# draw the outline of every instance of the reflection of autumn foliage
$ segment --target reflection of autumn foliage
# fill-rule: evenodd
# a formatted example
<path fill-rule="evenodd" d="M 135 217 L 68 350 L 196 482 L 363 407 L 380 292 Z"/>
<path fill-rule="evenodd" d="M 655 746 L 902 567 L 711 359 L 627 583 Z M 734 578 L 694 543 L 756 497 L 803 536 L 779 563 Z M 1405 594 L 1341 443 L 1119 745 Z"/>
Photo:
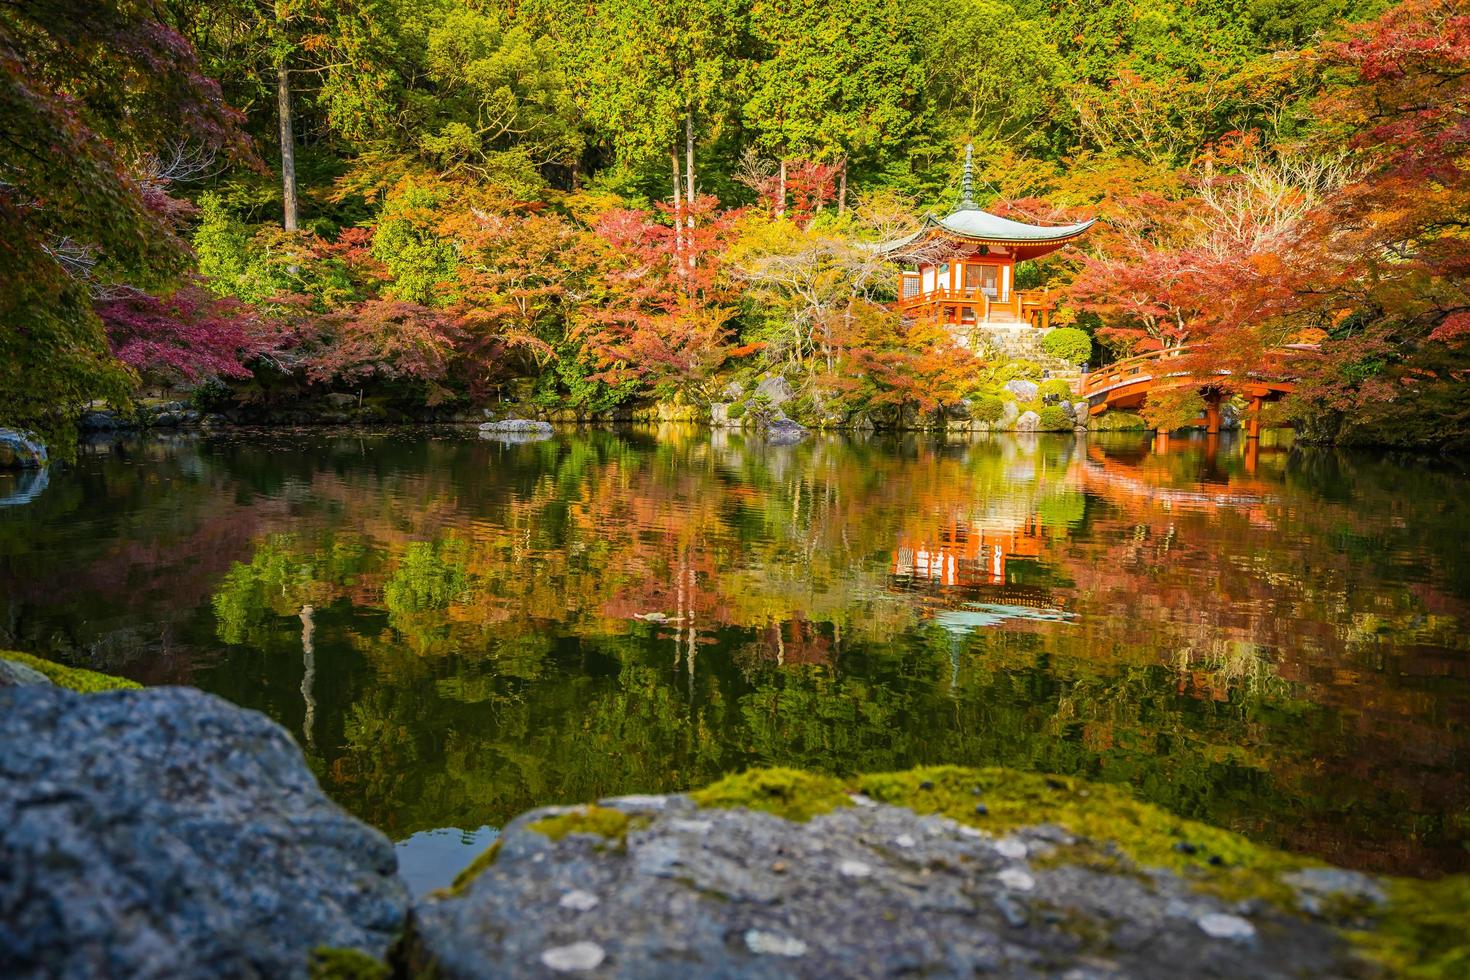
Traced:
<path fill-rule="evenodd" d="M 1402 472 L 1331 453 L 1261 450 L 1252 473 L 1231 445 L 1209 457 L 1200 442 L 1173 439 L 1167 453 L 1134 436 L 1083 449 L 1070 438 L 881 445 L 819 441 L 771 454 L 731 436 L 584 435 L 513 447 L 462 439 L 323 438 L 306 452 L 246 444 L 162 452 L 142 467 L 119 460 L 87 470 L 91 498 L 115 501 L 116 532 L 101 535 L 66 521 L 76 498 L 42 497 L 40 529 L 0 531 L 17 587 L 4 590 L 22 648 L 46 648 L 66 623 L 68 650 L 125 649 L 159 680 L 188 678 L 311 733 L 327 784 L 347 805 L 397 834 L 440 825 L 479 826 L 533 805 L 618 792 L 677 789 L 756 762 L 849 771 L 948 761 L 1009 764 L 1129 782 L 1168 807 L 1358 865 L 1425 869 L 1460 861 L 1453 814 L 1469 800 L 1457 730 L 1470 708 L 1463 676 L 1466 566 L 1454 513 L 1428 503 L 1455 497 L 1458 478 L 1422 470 L 1416 494 L 1403 493 Z M 1005 547 L 1003 572 L 916 582 L 894 577 L 896 554 L 908 545 L 962 550 L 971 543 Z M 302 606 L 314 607 L 313 721 L 306 721 Z M 979 604 L 992 611 L 975 624 L 947 615 Z"/>

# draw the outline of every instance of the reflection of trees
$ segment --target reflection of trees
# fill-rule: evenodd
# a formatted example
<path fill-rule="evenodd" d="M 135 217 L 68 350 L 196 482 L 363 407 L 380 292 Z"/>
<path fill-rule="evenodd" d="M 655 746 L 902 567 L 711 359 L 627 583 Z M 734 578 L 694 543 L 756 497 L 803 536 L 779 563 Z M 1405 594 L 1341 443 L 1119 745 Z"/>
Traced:
<path fill-rule="evenodd" d="M 57 595 L 73 646 L 140 643 L 131 632 L 164 622 L 176 658 L 158 679 L 184 679 L 193 664 L 204 684 L 314 737 L 324 782 L 343 803 L 396 834 L 447 824 L 478 827 L 535 804 L 686 787 L 752 762 L 848 771 L 934 762 L 1000 763 L 1132 782 L 1170 808 L 1349 861 L 1465 862 L 1453 816 L 1466 807 L 1465 753 L 1464 582 L 1470 581 L 1458 476 L 1312 452 L 1261 451 L 1251 473 L 1228 442 L 1217 459 L 1181 438 L 1164 454 L 1134 436 L 1090 458 L 1071 437 L 940 445 L 923 438 L 854 444 L 822 440 L 774 451 L 686 432 L 665 440 L 598 432 L 518 447 L 448 439 L 324 439 L 310 452 L 245 444 L 161 454 L 142 468 L 103 461 L 35 501 L 46 522 L 21 527 L 0 516 L 0 561 L 13 623 L 47 636 L 35 610 Z M 1002 585 L 903 584 L 892 577 L 900 542 L 958 542 L 957 527 L 1015 538 Z M 970 604 L 1057 606 L 1070 618 L 1044 619 L 1003 612 L 987 627 L 931 617 Z M 99 499 L 108 503 L 83 533 L 68 529 Z M 1412 825 L 1423 845 L 1392 853 Z"/>
<path fill-rule="evenodd" d="M 1363 839 L 1391 836 L 1404 814 L 1360 803 L 1373 819 L 1343 818 L 1334 794 L 1403 801 L 1411 775 L 1390 763 L 1408 750 L 1404 737 L 1365 738 L 1381 718 L 1424 724 L 1424 695 L 1374 673 L 1402 646 L 1464 649 L 1447 596 L 1382 589 L 1365 559 L 1408 546 L 1413 527 L 1373 524 L 1360 505 L 1276 482 L 1257 492 L 1284 455 L 1262 457 L 1254 476 L 1179 439 L 1170 453 L 1083 459 L 1072 441 L 990 442 L 939 450 L 912 443 L 900 454 L 818 441 L 775 455 L 747 452 L 738 437 L 656 444 L 598 436 L 498 450 L 506 465 L 459 480 L 423 473 L 375 485 L 328 474 L 319 490 L 340 512 L 315 534 L 261 537 L 255 556 L 227 574 L 216 601 L 222 638 L 250 637 L 309 602 L 350 601 L 358 622 L 344 639 L 376 673 L 352 704 L 333 790 L 381 824 L 406 830 L 456 821 L 467 826 L 537 803 L 625 791 L 674 789 L 753 762 L 846 771 L 945 761 L 992 762 L 1127 781 L 1179 811 L 1322 852 L 1343 847 L 1343 820 Z M 1028 528 L 1005 589 L 1044 593 L 1076 614 L 1070 621 L 1018 620 L 967 638 L 922 625 L 935 601 L 888 587 L 895 542 L 944 528 Z M 402 492 L 425 502 L 404 516 L 382 503 Z M 1415 751 L 1453 765 L 1454 746 Z M 1465 799 L 1464 779 L 1454 779 L 1445 799 Z M 1321 657 L 1332 657 L 1331 681 L 1319 682 Z M 1418 797 L 1410 812 L 1445 809 Z M 1265 828 L 1262 813 L 1292 818 Z"/>

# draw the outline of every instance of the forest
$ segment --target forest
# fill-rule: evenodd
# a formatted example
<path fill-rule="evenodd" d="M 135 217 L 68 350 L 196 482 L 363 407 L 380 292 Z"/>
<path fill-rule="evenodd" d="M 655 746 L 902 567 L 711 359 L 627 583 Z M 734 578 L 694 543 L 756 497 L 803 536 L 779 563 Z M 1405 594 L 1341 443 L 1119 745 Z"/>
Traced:
<path fill-rule="evenodd" d="M 187 390 L 200 406 L 312 403 L 332 394 L 429 413 L 505 400 L 594 414 L 663 399 L 707 407 L 730 382 L 784 376 L 808 416 L 837 420 L 899 404 L 933 412 L 1031 370 L 894 312 L 896 269 L 875 247 L 954 207 L 965 148 L 973 145 L 980 207 L 1035 224 L 1099 219 L 1083 242 L 1020 269 L 1016 282 L 1059 298 L 1053 323 L 1085 332 L 1093 363 L 1185 343 L 1200 362 L 1244 376 L 1275 345 L 1304 337 L 1322 346 L 1282 412 L 1316 440 L 1446 448 L 1470 446 L 1470 178 L 1470 6 L 1458 0 L 1089 0 L 852 0 L 757 2 L 622 0 L 33 0 L 0 8 L 0 422 L 64 434 L 83 407 Z"/>

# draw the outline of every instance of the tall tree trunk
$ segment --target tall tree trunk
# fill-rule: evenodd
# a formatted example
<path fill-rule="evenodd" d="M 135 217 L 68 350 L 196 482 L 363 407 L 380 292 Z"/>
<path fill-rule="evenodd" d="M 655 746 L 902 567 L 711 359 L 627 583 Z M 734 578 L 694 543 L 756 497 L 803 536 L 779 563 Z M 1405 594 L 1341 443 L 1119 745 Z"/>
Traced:
<path fill-rule="evenodd" d="M 284 60 L 277 66 L 277 98 L 280 129 L 281 158 L 284 209 L 283 222 L 285 230 L 294 231 L 298 226 L 298 204 L 292 115 L 290 101 L 290 85 L 289 70 Z"/>
<path fill-rule="evenodd" d="M 692 203 L 696 195 L 696 179 L 694 149 L 695 145 L 694 138 L 692 111 L 685 117 L 685 155 L 686 193 L 688 200 Z M 689 225 L 692 225 L 692 217 Z"/>
<path fill-rule="evenodd" d="M 787 167 L 786 160 L 783 155 L 780 161 L 779 168 L 778 197 L 776 211 L 777 217 L 784 216 L 786 205 Z"/>
<path fill-rule="evenodd" d="M 676 271 L 682 275 L 683 271 L 683 233 L 680 162 L 677 148 L 669 150 L 672 174 L 673 218 L 675 255 L 674 256 Z"/>
<path fill-rule="evenodd" d="M 693 204 L 696 196 L 696 186 L 694 152 L 693 118 L 692 110 L 685 114 L 685 192 L 688 211 L 686 226 L 690 231 L 689 238 L 691 246 L 693 242 L 692 230 L 694 226 Z M 692 269 L 698 260 L 691 247 L 688 264 Z"/>
<path fill-rule="evenodd" d="M 840 164 L 840 170 L 837 202 L 838 214 L 840 218 L 845 212 L 847 189 L 847 159 L 844 155 Z"/>

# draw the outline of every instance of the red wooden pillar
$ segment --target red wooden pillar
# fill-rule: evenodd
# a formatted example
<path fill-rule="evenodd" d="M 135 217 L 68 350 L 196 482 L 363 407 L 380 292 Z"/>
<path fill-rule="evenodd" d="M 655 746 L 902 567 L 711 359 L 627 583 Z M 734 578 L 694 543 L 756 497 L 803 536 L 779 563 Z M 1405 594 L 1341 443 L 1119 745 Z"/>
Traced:
<path fill-rule="evenodd" d="M 1219 434 L 1221 426 L 1220 396 L 1216 393 L 1207 393 L 1205 399 L 1206 431 L 1208 435 L 1215 436 Z"/>
<path fill-rule="evenodd" d="M 1260 426 L 1260 414 L 1263 400 L 1257 396 L 1252 398 L 1248 409 L 1247 432 L 1247 438 L 1253 440 L 1259 438 Z"/>

